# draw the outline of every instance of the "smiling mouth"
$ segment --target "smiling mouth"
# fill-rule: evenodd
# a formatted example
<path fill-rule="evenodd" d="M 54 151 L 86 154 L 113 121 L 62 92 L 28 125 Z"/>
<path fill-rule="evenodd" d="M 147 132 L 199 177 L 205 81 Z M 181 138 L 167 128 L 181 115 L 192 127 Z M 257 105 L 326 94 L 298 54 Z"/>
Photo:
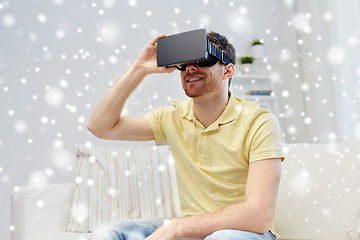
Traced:
<path fill-rule="evenodd" d="M 198 81 L 204 78 L 200 77 L 196 77 L 198 78 L 191 78 L 187 80 L 187 82 L 191 82 Z"/>

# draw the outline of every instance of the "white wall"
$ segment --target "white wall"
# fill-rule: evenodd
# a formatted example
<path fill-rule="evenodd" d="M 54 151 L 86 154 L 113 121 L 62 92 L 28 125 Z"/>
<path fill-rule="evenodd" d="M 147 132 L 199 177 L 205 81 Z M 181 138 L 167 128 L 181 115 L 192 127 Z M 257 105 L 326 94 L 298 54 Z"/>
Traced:
<path fill-rule="evenodd" d="M 169 0 L 157 1 L 137 0 L 119 1 L 111 0 L 77 1 L 63 0 L 41 1 L 0 1 L 0 122 L 0 211 L 3 215 L 0 219 L 0 239 L 9 239 L 10 215 L 10 192 L 17 186 L 39 183 L 49 183 L 71 181 L 74 177 L 75 158 L 73 148 L 73 143 L 112 144 L 120 144 L 114 141 L 104 141 L 97 139 L 86 131 L 86 124 L 92 111 L 113 82 L 123 73 L 145 43 L 151 40 L 154 35 L 161 33 L 173 33 L 203 27 L 219 32 L 227 36 L 235 46 L 239 54 L 244 53 L 252 40 L 259 37 L 265 40 L 268 54 L 272 56 L 272 68 L 277 80 L 277 91 L 279 95 L 280 110 L 287 116 L 283 121 L 287 142 L 301 142 L 311 140 L 315 135 L 319 139 L 337 124 L 336 118 L 319 120 L 334 108 L 322 109 L 321 95 L 316 99 L 318 92 L 311 93 L 311 100 L 306 102 L 304 96 L 308 94 L 301 90 L 301 83 L 312 80 L 316 74 L 302 71 L 302 61 L 298 56 L 297 35 L 292 26 L 287 23 L 292 22 L 294 6 L 291 1 L 268 0 L 236 1 L 205 0 L 201 1 L 183 0 Z M 146 113 L 152 109 L 169 104 L 171 98 L 186 99 L 182 91 L 177 71 L 170 75 L 153 76 L 147 77 L 127 102 L 126 108 L 129 115 Z M 333 106 L 333 87 L 324 84 L 322 90 L 328 99 L 328 106 Z M 310 115 L 313 125 L 304 125 L 304 119 Z M 309 92 L 313 90 L 315 82 L 311 82 Z M 315 68 L 326 72 L 326 66 Z M 328 124 L 321 129 L 323 123 Z"/>
<path fill-rule="evenodd" d="M 306 125 L 306 133 L 305 138 L 307 142 L 317 142 L 324 143 L 337 141 L 360 140 L 360 128 L 359 124 L 360 110 L 359 104 L 360 98 L 360 73 L 358 60 L 360 52 L 359 45 L 359 29 L 356 23 L 360 21 L 360 9 L 358 0 L 340 1 L 330 1 L 323 0 L 319 1 L 297 1 L 294 7 L 297 16 L 304 14 L 308 14 L 308 25 L 312 31 L 297 31 L 297 39 L 303 41 L 303 44 L 299 45 L 301 81 L 308 84 L 308 90 L 303 91 L 305 102 L 305 113 L 312 121 Z M 307 25 L 304 20 L 302 25 Z"/>
<path fill-rule="evenodd" d="M 332 42 L 329 37 L 330 33 L 330 22 L 325 20 L 323 16 L 327 9 L 323 5 L 325 1 L 315 3 L 310 1 L 298 1 L 294 7 L 295 13 L 294 17 L 300 22 L 300 27 L 297 27 L 297 43 L 299 51 L 299 66 L 303 97 L 305 105 L 304 119 L 308 118 L 308 124 L 306 124 L 306 131 L 305 138 L 307 142 L 324 142 L 328 141 L 328 136 L 337 135 L 336 115 L 335 108 L 334 84 L 332 78 L 334 75 L 332 65 L 328 60 L 326 55 Z"/>
<path fill-rule="evenodd" d="M 338 2 L 335 1 L 329 6 L 334 13 L 335 11 L 334 21 L 338 24 L 331 24 L 331 37 L 334 46 L 340 49 L 343 56 L 341 63 L 334 66 L 334 72 L 337 77 L 334 90 L 336 97 L 337 117 L 339 133 L 339 140 L 360 140 L 360 66 L 359 62 L 360 48 L 359 43 L 360 31 L 357 23 L 360 22 L 360 2 L 356 0 Z"/>

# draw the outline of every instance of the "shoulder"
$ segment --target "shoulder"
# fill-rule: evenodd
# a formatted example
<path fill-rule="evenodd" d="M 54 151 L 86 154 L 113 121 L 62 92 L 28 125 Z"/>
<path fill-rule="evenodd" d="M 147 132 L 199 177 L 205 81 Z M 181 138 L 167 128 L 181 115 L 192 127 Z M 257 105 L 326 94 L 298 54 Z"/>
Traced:
<path fill-rule="evenodd" d="M 241 98 L 234 97 L 235 101 L 237 105 L 237 108 L 241 110 L 241 117 L 254 121 L 255 120 L 261 120 L 259 119 L 266 120 L 270 120 L 275 119 L 276 121 L 276 118 L 274 114 L 268 110 L 261 108 L 259 104 L 255 102 L 250 102 L 245 100 Z"/>
<path fill-rule="evenodd" d="M 172 106 L 170 106 L 168 110 L 172 112 L 172 113 L 176 113 L 180 115 L 178 116 L 186 116 L 192 111 L 193 101 L 192 99 L 189 99 L 185 101 L 175 100 L 172 101 Z"/>
<path fill-rule="evenodd" d="M 186 101 L 174 100 L 172 101 L 172 105 L 164 106 L 153 110 L 146 115 L 155 115 L 159 117 L 164 117 L 176 114 L 180 115 L 178 116 L 186 115 L 189 111 L 191 103 L 191 99 Z"/>
<path fill-rule="evenodd" d="M 173 110 L 176 109 L 184 109 L 188 108 L 191 104 L 193 100 L 191 99 L 185 100 L 187 101 L 183 101 L 175 99 L 173 100 L 172 101 L 172 106 L 171 106 Z"/>

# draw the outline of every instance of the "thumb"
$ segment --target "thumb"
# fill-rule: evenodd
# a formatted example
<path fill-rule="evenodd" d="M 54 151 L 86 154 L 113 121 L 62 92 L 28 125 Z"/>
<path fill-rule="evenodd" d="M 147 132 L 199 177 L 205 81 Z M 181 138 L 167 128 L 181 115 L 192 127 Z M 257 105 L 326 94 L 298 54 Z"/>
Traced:
<path fill-rule="evenodd" d="M 172 67 L 163 67 L 165 68 L 165 72 L 170 73 L 171 73 L 179 68 L 176 67 L 174 66 Z"/>

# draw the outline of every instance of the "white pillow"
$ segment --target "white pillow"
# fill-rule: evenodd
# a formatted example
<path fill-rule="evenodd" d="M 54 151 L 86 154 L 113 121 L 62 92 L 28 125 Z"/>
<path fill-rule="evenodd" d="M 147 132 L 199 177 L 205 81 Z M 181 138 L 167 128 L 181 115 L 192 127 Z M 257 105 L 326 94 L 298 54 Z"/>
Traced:
<path fill-rule="evenodd" d="M 347 235 L 348 239 L 351 240 L 360 240 L 360 210 L 359 208 L 354 226 L 353 226 L 348 230 Z"/>
<path fill-rule="evenodd" d="M 353 218 L 360 205 L 360 191 L 359 182 L 360 156 L 359 152 L 360 146 L 360 141 L 348 142 L 322 144 L 287 144 L 283 149 L 286 155 L 286 159 L 282 164 L 282 173 L 279 189 L 275 219 L 276 232 L 280 234 L 281 239 L 344 239 L 347 230 L 353 222 Z"/>
<path fill-rule="evenodd" d="M 76 145 L 77 155 L 77 176 L 75 180 L 77 185 L 74 195 L 70 217 L 67 228 L 67 232 L 90 232 L 98 226 L 103 223 L 118 219 L 163 218 L 181 217 L 181 214 L 176 179 L 172 156 L 168 146 L 133 146 L 107 147 L 95 146 L 88 148 L 82 145 Z"/>

